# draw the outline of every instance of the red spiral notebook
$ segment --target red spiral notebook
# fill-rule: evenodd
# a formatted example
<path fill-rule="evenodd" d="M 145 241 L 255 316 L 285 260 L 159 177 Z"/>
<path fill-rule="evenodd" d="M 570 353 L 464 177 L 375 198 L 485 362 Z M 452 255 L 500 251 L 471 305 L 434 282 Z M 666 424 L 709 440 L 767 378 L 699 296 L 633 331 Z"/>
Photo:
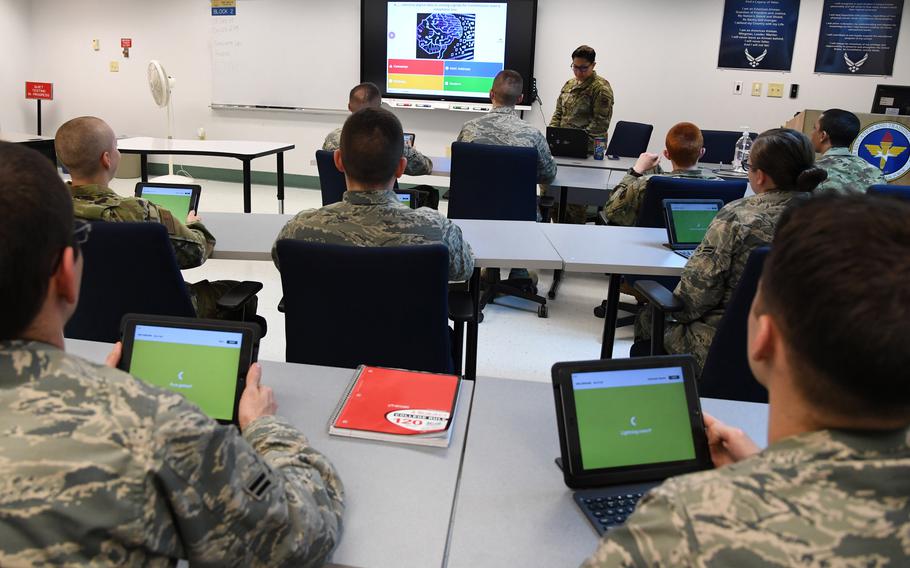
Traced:
<path fill-rule="evenodd" d="M 408 444 L 442 447 L 449 447 L 455 410 L 457 406 L 461 380 L 457 376 L 365 366 L 357 369 L 340 402 L 329 421 L 329 434 Z"/>

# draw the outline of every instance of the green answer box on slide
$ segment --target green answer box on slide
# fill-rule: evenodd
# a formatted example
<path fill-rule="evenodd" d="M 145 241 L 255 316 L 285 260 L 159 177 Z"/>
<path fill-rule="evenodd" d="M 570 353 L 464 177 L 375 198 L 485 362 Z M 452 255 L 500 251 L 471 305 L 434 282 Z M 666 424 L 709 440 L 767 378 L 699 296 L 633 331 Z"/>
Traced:
<path fill-rule="evenodd" d="M 680 382 L 675 384 L 620 387 L 604 389 L 576 390 L 575 400 L 583 468 L 587 470 L 696 459 L 690 424 L 684 384 Z"/>
<path fill-rule="evenodd" d="M 452 77 L 446 76 L 444 80 L 444 90 L 448 91 L 463 92 L 489 92 L 492 88 L 494 79 L 485 77 Z"/>
<path fill-rule="evenodd" d="M 211 418 L 227 420 L 232 419 L 240 353 L 240 349 L 148 341 L 134 341 L 129 373 L 149 383 L 181 394 L 194 403 Z"/>

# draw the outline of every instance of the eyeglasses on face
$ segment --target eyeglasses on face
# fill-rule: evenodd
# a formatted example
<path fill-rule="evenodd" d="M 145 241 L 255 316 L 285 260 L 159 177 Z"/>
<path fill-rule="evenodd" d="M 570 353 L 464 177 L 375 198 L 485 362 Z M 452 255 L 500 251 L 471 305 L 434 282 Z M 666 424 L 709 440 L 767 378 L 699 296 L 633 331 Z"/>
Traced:
<path fill-rule="evenodd" d="M 591 69 L 592 65 L 588 65 L 580 66 L 574 64 L 574 63 L 570 65 L 570 67 L 573 71 L 586 72 L 590 69 Z"/>

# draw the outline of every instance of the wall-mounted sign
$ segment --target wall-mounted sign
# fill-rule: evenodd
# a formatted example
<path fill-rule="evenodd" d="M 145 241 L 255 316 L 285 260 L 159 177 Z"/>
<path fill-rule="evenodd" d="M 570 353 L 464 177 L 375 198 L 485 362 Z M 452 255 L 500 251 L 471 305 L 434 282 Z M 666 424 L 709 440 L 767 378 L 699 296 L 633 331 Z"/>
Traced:
<path fill-rule="evenodd" d="M 718 60 L 718 67 L 723 68 L 787 71 L 791 69 L 800 3 L 800 0 L 726 0 L 725 4 Z"/>
<path fill-rule="evenodd" d="M 236 0 L 211 0 L 212 16 L 232 16 L 236 15 Z"/>
<path fill-rule="evenodd" d="M 903 0 L 825 0 L 822 17 L 815 67 L 815 72 L 820 73 L 891 76 L 893 69 L 902 16 Z"/>

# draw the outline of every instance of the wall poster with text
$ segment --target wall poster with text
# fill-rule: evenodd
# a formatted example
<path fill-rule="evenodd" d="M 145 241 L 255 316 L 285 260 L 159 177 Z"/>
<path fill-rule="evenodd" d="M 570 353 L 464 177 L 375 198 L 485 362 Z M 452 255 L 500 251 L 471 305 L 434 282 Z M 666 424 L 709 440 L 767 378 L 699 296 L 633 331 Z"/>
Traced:
<path fill-rule="evenodd" d="M 815 67 L 815 72 L 819 73 L 892 76 L 904 0 L 825 0 L 822 17 Z"/>
<path fill-rule="evenodd" d="M 724 11 L 718 61 L 718 68 L 790 71 L 793 55 L 798 20 L 800 0 L 726 0 Z"/>

